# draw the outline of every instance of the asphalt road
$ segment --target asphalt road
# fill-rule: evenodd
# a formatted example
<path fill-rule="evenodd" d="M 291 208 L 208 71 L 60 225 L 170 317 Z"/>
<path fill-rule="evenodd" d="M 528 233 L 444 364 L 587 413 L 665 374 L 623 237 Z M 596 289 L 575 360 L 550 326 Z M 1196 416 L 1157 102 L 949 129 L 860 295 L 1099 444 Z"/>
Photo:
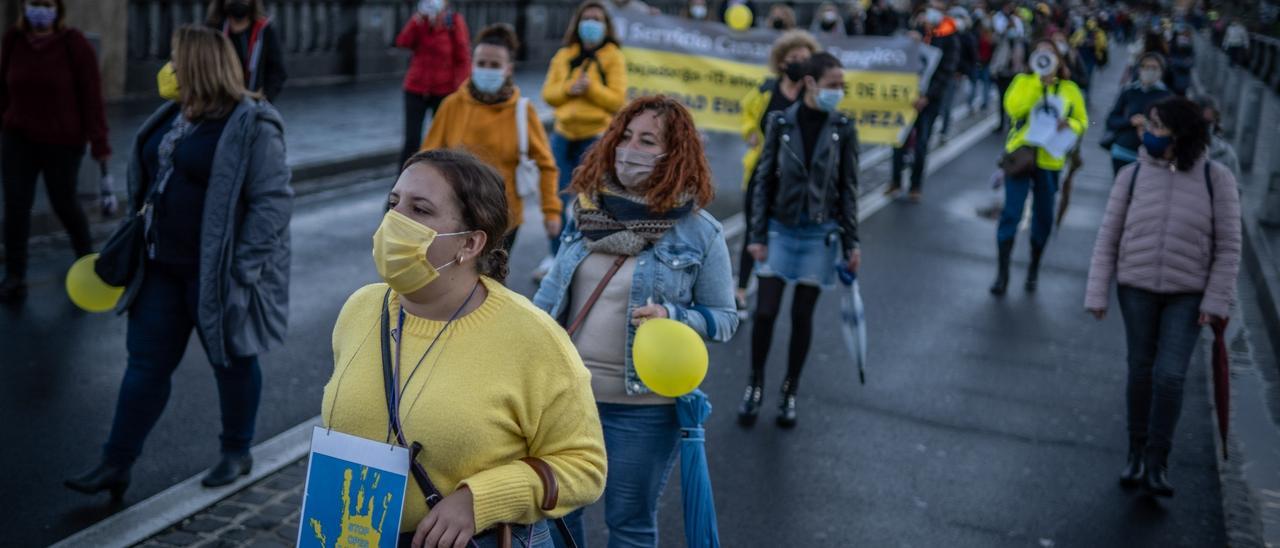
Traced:
<path fill-rule="evenodd" d="M 707 426 L 707 446 L 724 547 L 856 544 L 872 546 L 1217 546 L 1225 539 L 1203 371 L 1193 368 L 1171 466 L 1178 497 L 1158 503 L 1120 490 L 1114 480 L 1125 453 L 1123 332 L 1118 313 L 1099 323 L 1084 315 L 1081 304 L 1090 251 L 1110 181 L 1108 165 L 1092 131 L 1067 222 L 1050 244 L 1036 295 L 1020 290 L 1028 250 L 1024 231 L 1016 254 L 1013 287 L 1005 299 L 994 299 L 985 291 L 995 270 L 994 225 L 974 212 L 991 198 L 986 186 L 1001 139 L 988 137 L 928 180 L 924 204 L 892 203 L 864 223 L 862 284 L 870 337 L 868 385 L 860 386 L 840 343 L 836 295 L 824 295 L 817 312 L 820 326 L 801 386 L 798 429 L 781 431 L 772 422 L 789 330 L 785 316 L 779 323 L 762 421 L 750 430 L 737 427 L 733 417 L 748 371 L 749 324 L 728 344 L 711 346 L 712 367 L 704 387 L 717 408 Z M 6 544 L 43 546 L 110 514 L 105 497 L 84 497 L 61 487 L 63 477 L 94 465 L 106 436 L 125 362 L 123 317 L 78 313 L 67 300 L 60 283 L 69 261 L 49 260 L 35 266 L 32 294 L 24 306 L 0 310 L 0 367 L 8 377 L 0 388 L 0 411 L 10 443 L 0 456 L 5 473 L 0 486 L 11 502 L 4 513 Z M 264 389 L 257 439 L 265 439 L 317 414 L 321 392 L 331 370 L 330 334 L 334 317 L 348 294 L 376 278 L 368 250 L 390 179 L 386 177 L 299 200 L 293 224 L 294 255 L 290 338 L 285 347 L 263 357 Z M 218 407 L 211 371 L 195 338 L 173 379 L 173 395 L 136 468 L 126 504 L 141 500 L 212 465 L 217 459 Z M 722 218 L 736 210 L 740 150 L 730 137 L 712 137 L 710 151 L 722 194 L 713 211 Z M 534 290 L 526 275 L 544 252 L 536 223 L 529 223 L 514 254 L 512 286 L 528 295 Z M 663 544 L 682 546 L 678 477 L 673 475 L 661 511 Z M 603 546 L 601 508 L 588 511 L 592 545 Z M 1096 96 L 1095 120 L 1110 101 Z"/>

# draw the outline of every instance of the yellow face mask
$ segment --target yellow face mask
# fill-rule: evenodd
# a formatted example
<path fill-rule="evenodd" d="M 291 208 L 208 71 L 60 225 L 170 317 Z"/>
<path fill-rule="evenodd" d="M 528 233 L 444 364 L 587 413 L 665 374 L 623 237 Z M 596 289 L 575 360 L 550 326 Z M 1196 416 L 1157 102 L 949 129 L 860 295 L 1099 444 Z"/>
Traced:
<path fill-rule="evenodd" d="M 433 266 L 427 258 L 427 250 L 436 238 L 470 234 L 472 231 L 439 234 L 434 230 L 413 220 L 394 210 L 389 210 L 373 237 L 373 259 L 378 272 L 385 282 L 400 295 L 410 294 L 421 289 L 437 279 L 441 270 L 456 263 L 457 259 L 438 267 Z"/>
<path fill-rule="evenodd" d="M 174 101 L 178 101 L 180 97 L 179 88 L 176 74 L 171 60 L 161 68 L 157 75 L 157 82 L 160 97 L 167 100 Z"/>

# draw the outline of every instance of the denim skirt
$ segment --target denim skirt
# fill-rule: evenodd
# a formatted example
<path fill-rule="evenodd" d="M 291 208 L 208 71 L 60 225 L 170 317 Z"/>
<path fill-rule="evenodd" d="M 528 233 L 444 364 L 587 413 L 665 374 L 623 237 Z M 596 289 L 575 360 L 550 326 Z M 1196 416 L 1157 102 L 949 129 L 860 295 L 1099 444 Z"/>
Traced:
<path fill-rule="evenodd" d="M 757 264 L 757 277 L 779 277 L 788 282 L 828 288 L 833 286 L 835 279 L 835 264 L 837 260 L 839 244 L 839 227 L 834 221 L 819 224 L 787 225 L 771 219 L 768 224 L 768 256 L 766 262 Z"/>

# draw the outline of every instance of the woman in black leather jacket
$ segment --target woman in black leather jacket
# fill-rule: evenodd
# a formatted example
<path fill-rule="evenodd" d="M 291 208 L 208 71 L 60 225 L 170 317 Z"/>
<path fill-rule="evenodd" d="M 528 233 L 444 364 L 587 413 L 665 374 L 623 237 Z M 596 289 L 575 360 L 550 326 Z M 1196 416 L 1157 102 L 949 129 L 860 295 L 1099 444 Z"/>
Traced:
<path fill-rule="evenodd" d="M 812 315 L 822 288 L 832 286 L 837 262 L 856 272 L 859 262 L 856 195 L 857 139 L 855 123 L 836 109 L 844 96 L 844 72 L 837 57 L 820 52 L 811 57 L 805 70 L 803 99 L 784 111 L 770 115 L 763 149 L 754 178 L 748 251 L 756 258 L 759 287 L 752 337 L 752 371 L 739 413 L 740 424 L 753 425 L 763 399 L 764 369 L 773 338 L 773 328 L 787 282 L 796 284 L 791 316 L 793 330 L 778 419 L 779 426 L 790 427 L 796 424 L 796 393 L 800 373 L 808 353 L 812 335 Z M 837 242 L 843 250 L 837 259 Z"/>

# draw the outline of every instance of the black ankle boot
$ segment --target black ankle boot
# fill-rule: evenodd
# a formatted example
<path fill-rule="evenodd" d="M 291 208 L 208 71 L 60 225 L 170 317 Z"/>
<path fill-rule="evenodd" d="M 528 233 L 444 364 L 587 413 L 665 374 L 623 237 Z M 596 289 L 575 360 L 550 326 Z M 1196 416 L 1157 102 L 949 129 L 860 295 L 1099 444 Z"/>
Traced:
<path fill-rule="evenodd" d="M 763 395 L 763 384 L 753 379 L 745 389 L 743 399 L 738 412 L 738 418 L 739 424 L 746 426 L 750 426 L 755 423 L 762 403 Z"/>
<path fill-rule="evenodd" d="M 1044 250 L 1044 246 L 1037 246 L 1033 245 L 1031 252 L 1031 259 L 1024 288 L 1028 292 L 1032 292 L 1036 291 L 1038 284 L 1038 272 L 1041 260 Z"/>
<path fill-rule="evenodd" d="M 206 487 L 217 487 L 230 484 L 240 477 L 247 475 L 251 472 L 252 464 L 252 458 L 249 454 L 241 455 L 224 454 L 219 462 L 202 480 L 202 484 Z"/>
<path fill-rule="evenodd" d="M 1126 463 L 1120 474 L 1119 482 L 1121 486 L 1128 488 L 1136 487 L 1141 484 L 1144 478 L 1146 470 L 1144 459 L 1145 447 L 1145 443 L 1136 441 L 1131 441 Z"/>
<path fill-rule="evenodd" d="M 1145 457 L 1145 463 L 1146 471 L 1144 485 L 1145 490 L 1153 496 L 1162 497 L 1173 497 L 1174 489 L 1168 480 L 1167 453 L 1158 451 L 1148 451 Z"/>
<path fill-rule="evenodd" d="M 998 242 L 998 273 L 995 281 L 990 288 L 990 293 L 997 296 L 1004 295 L 1007 289 L 1012 250 L 1014 241 L 1010 240 L 1005 242 Z"/>
<path fill-rule="evenodd" d="M 779 405 L 779 414 L 777 418 L 777 423 L 780 427 L 787 428 L 793 428 L 797 422 L 796 399 L 796 383 L 791 378 L 784 381 L 782 389 L 782 400 Z"/>
<path fill-rule="evenodd" d="M 72 490 L 86 494 L 94 494 L 104 491 L 110 491 L 113 501 L 120 501 L 130 482 L 130 466 L 116 466 L 101 462 L 97 467 L 79 476 L 65 480 L 64 485 Z"/>

